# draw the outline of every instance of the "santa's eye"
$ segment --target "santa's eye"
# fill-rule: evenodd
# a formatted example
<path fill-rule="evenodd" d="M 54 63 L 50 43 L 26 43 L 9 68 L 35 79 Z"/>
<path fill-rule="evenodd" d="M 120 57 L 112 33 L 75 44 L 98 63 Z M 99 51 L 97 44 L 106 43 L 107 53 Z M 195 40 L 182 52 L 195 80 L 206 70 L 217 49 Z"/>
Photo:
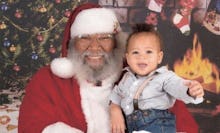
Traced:
<path fill-rule="evenodd" d="M 88 35 L 79 35 L 77 38 L 81 40 L 90 40 L 92 38 Z"/>

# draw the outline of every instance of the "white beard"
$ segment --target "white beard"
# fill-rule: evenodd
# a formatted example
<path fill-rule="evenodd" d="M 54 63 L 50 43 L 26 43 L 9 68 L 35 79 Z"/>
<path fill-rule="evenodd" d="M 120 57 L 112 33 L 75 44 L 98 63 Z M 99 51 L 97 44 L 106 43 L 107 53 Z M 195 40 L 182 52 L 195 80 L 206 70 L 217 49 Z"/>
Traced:
<path fill-rule="evenodd" d="M 118 79 L 121 73 L 123 62 L 124 47 L 121 45 L 117 45 L 117 48 L 114 49 L 113 52 L 105 56 L 105 62 L 101 68 L 97 70 L 92 69 L 89 65 L 85 63 L 77 51 L 75 51 L 73 47 L 69 49 L 67 58 L 71 61 L 74 67 L 74 76 L 78 81 L 80 87 L 81 103 L 83 111 L 87 124 L 87 133 L 111 133 L 109 113 L 109 97 L 114 85 L 114 84 Z M 100 86 L 96 86 L 95 85 L 87 81 L 102 81 L 102 85 Z M 122 43 L 120 44 L 124 44 L 126 43 Z M 70 46 L 73 46 L 73 42 L 72 45 Z"/>
<path fill-rule="evenodd" d="M 119 59 L 116 59 L 112 53 L 107 59 L 107 60 L 101 69 L 95 70 L 90 67 L 90 66 L 83 62 L 79 55 L 76 51 L 71 51 L 75 54 L 68 55 L 70 56 L 75 70 L 76 70 L 74 75 L 77 80 L 78 80 L 80 88 L 81 102 L 82 107 L 85 117 L 87 124 L 87 133 L 111 133 L 110 123 L 109 112 L 109 97 L 114 85 L 114 84 L 118 79 L 120 75 L 120 73 L 122 69 L 122 61 L 119 57 Z M 88 80 L 91 81 L 96 81 L 100 80 L 103 84 L 100 86 L 96 86 L 95 87 L 93 83 L 88 82 Z"/>

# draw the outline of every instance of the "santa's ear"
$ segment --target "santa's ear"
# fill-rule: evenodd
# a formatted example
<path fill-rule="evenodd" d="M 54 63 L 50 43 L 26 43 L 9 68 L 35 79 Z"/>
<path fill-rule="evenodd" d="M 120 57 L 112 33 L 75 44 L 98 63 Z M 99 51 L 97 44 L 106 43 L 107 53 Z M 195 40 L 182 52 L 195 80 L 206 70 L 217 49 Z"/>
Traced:
<path fill-rule="evenodd" d="M 122 51 L 123 52 L 124 52 L 127 41 L 129 34 L 126 32 L 121 32 L 123 31 L 119 32 L 115 35 L 116 43 L 117 47 L 121 49 Z"/>

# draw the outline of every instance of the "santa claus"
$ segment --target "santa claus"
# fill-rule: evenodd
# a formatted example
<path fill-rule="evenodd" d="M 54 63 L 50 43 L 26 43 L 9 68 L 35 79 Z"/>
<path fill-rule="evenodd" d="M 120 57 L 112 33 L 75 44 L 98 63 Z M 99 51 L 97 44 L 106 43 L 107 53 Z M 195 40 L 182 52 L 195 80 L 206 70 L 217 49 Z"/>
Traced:
<path fill-rule="evenodd" d="M 118 79 L 122 70 L 123 54 L 123 45 L 126 44 L 119 40 L 126 40 L 121 33 L 121 29 L 118 21 L 114 13 L 109 9 L 103 8 L 98 5 L 92 4 L 85 4 L 76 8 L 72 13 L 66 26 L 64 33 L 64 37 L 62 45 L 62 58 L 54 59 L 50 66 L 43 67 L 35 74 L 26 88 L 26 93 L 20 109 L 18 133 L 101 133 L 110 133 L 111 129 L 109 117 L 109 96 L 114 84 Z M 179 116 L 177 116 L 177 128 L 181 131 L 191 131 L 194 133 L 197 131 L 197 125 L 182 103 L 172 109 L 176 112 L 181 111 Z M 182 119 L 186 120 L 189 124 L 188 127 L 185 123 L 181 124 Z"/>

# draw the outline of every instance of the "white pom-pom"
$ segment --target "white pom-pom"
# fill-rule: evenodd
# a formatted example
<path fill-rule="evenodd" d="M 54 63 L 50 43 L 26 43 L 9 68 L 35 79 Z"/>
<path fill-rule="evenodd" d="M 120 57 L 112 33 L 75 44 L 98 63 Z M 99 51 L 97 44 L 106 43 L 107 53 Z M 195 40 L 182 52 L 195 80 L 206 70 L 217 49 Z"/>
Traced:
<path fill-rule="evenodd" d="M 58 58 L 54 59 L 51 63 L 51 66 L 50 66 L 53 73 L 57 76 L 63 78 L 70 78 L 74 75 L 74 71 L 72 62 L 68 59 L 64 57 L 65 58 Z"/>

